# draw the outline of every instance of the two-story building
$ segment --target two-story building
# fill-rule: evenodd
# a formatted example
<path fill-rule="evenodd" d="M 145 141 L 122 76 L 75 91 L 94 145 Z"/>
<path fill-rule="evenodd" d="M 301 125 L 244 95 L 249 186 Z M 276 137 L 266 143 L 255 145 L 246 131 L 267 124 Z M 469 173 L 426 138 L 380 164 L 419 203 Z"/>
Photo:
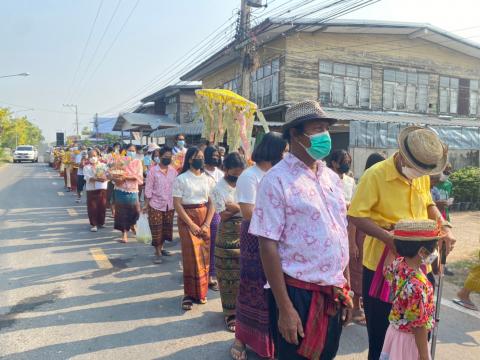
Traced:
<path fill-rule="evenodd" d="M 359 176 L 369 154 L 374 151 L 382 151 L 389 154 L 395 151 L 398 131 L 407 124 L 424 124 L 434 127 L 450 146 L 451 160 L 455 166 L 479 165 L 480 135 L 480 45 L 427 24 L 353 20 L 336 20 L 324 23 L 313 20 L 288 21 L 277 19 L 267 19 L 252 30 L 251 41 L 255 49 L 244 63 L 251 64 L 248 79 L 248 94 L 244 94 L 257 104 L 274 128 L 284 121 L 285 111 L 290 104 L 307 99 L 317 99 L 327 111 L 340 120 L 332 130 L 334 147 L 349 149 L 354 158 L 355 175 Z M 204 88 L 227 88 L 237 92 L 241 69 L 241 54 L 236 44 L 232 43 L 184 75 L 181 80 L 201 80 Z"/>
<path fill-rule="evenodd" d="M 198 111 L 195 101 L 195 90 L 200 89 L 201 85 L 190 85 L 179 84 L 166 87 L 142 99 L 141 104 L 132 113 L 123 113 L 119 115 L 113 129 L 120 131 L 128 131 L 132 133 L 133 138 L 137 139 L 140 143 L 145 144 L 154 141 L 158 143 L 172 143 L 175 135 L 189 129 L 189 124 L 193 122 L 195 115 Z"/>

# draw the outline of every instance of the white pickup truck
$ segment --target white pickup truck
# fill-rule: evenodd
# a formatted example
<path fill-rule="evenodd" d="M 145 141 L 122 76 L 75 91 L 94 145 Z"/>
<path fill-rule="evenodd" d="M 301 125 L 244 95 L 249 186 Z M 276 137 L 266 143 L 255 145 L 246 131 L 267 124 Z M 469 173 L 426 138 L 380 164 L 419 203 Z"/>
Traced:
<path fill-rule="evenodd" d="M 16 150 L 13 153 L 13 159 L 14 163 L 25 161 L 38 162 L 38 152 L 37 148 L 31 145 L 20 145 L 22 146 L 17 146 Z"/>

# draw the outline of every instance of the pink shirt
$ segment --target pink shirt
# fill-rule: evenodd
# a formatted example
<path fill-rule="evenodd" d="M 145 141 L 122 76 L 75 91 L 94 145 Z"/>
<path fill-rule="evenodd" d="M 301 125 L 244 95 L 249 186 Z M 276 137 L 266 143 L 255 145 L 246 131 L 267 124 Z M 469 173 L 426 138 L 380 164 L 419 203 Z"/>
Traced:
<path fill-rule="evenodd" d="M 127 192 L 138 192 L 138 186 L 143 184 L 143 167 L 141 161 L 135 159 L 128 164 L 125 169 L 125 175 L 130 177 L 135 177 L 137 180 L 127 180 L 119 185 L 115 185 L 115 189 Z"/>
<path fill-rule="evenodd" d="M 177 175 L 177 171 L 171 166 L 169 166 L 166 173 L 163 172 L 158 165 L 156 165 L 150 168 L 146 181 L 145 191 L 145 195 L 149 200 L 149 205 L 156 210 L 165 211 L 173 209 L 173 184 Z"/>
<path fill-rule="evenodd" d="M 251 234 L 277 241 L 283 272 L 290 276 L 303 281 L 323 285 L 343 286 L 346 281 L 343 273 L 349 261 L 346 208 L 343 192 L 343 185 L 339 176 L 327 167 L 324 162 L 318 160 L 318 169 L 316 174 L 292 154 L 287 154 L 284 159 L 269 171 L 264 177 L 258 188 L 255 207 L 249 230 Z"/>

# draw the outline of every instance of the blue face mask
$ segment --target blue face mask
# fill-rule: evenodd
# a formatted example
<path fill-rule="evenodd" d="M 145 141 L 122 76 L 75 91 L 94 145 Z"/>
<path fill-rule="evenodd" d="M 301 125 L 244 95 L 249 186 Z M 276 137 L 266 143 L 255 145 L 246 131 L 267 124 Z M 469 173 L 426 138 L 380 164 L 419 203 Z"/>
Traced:
<path fill-rule="evenodd" d="M 178 140 L 177 143 L 178 147 L 182 149 L 183 149 L 185 145 L 185 141 L 183 140 Z"/>
<path fill-rule="evenodd" d="M 305 136 L 309 137 L 311 144 L 310 148 L 306 148 L 303 144 L 299 143 L 302 147 L 304 147 L 307 152 L 313 159 L 318 160 L 322 159 L 328 156 L 331 150 L 331 140 L 329 132 L 325 131 L 326 132 L 319 133 L 311 136 L 304 134 Z"/>
<path fill-rule="evenodd" d="M 136 152 L 134 151 L 128 151 L 127 154 L 127 156 L 131 158 L 135 158 L 136 156 Z"/>

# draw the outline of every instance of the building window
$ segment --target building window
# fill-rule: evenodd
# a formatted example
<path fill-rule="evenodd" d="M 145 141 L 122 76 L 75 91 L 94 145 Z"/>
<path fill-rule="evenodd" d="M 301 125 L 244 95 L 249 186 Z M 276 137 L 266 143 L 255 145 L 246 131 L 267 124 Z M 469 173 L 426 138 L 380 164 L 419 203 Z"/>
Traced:
<path fill-rule="evenodd" d="M 371 68 L 349 64 L 335 63 L 328 61 L 320 61 L 319 66 L 319 71 L 320 75 L 319 84 L 320 103 L 324 106 L 331 106 L 353 108 L 361 108 L 370 109 L 371 79 Z"/>
<path fill-rule="evenodd" d="M 273 105 L 278 104 L 279 100 L 279 73 L 280 63 L 278 58 L 266 63 L 255 71 L 251 73 L 251 84 L 250 99 L 261 108 Z"/>
<path fill-rule="evenodd" d="M 476 116 L 480 115 L 479 86 L 479 80 L 473 80 L 463 79 L 441 76 L 439 86 L 439 112 L 442 114 L 455 114 L 467 116 Z"/>
<path fill-rule="evenodd" d="M 412 112 L 425 113 L 428 111 L 428 89 L 429 75 L 425 73 L 419 73 L 412 71 L 403 71 L 391 69 L 384 69 L 383 103 L 383 110 L 391 110 Z"/>
<path fill-rule="evenodd" d="M 230 90 L 238 94 L 239 92 L 239 82 L 240 78 L 238 75 L 237 77 L 225 83 L 224 82 L 223 89 L 225 89 Z"/>

